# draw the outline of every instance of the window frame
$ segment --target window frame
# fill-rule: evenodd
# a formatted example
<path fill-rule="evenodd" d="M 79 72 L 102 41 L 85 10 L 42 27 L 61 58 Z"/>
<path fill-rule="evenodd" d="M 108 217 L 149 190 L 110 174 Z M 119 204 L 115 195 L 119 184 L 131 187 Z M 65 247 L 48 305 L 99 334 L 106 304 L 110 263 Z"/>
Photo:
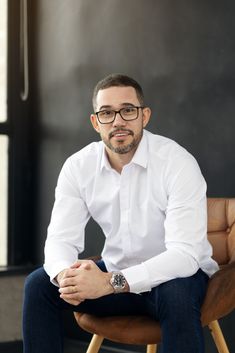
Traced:
<path fill-rule="evenodd" d="M 7 43 L 7 120 L 0 123 L 0 134 L 8 136 L 9 139 L 8 146 L 8 215 L 7 266 L 29 266 L 34 264 L 34 245 L 32 233 L 33 223 L 33 201 L 32 182 L 33 178 L 32 165 L 32 153 L 30 144 L 32 140 L 30 116 L 30 99 L 23 101 L 20 96 L 21 83 L 20 62 L 20 1 L 8 0 Z"/>

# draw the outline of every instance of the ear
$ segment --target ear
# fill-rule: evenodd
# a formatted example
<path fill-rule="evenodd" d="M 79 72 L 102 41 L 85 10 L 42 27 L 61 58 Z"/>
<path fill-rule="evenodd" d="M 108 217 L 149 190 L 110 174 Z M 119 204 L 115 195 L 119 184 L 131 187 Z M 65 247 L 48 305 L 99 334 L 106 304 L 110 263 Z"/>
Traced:
<path fill-rule="evenodd" d="M 91 123 L 93 127 L 96 131 L 96 132 L 100 133 L 99 125 L 97 121 L 97 116 L 95 114 L 91 114 L 90 119 Z"/>
<path fill-rule="evenodd" d="M 142 112 L 143 116 L 142 114 L 143 118 L 143 127 L 145 127 L 148 123 L 150 119 L 151 115 L 151 109 L 149 107 L 145 107 L 144 109 L 143 107 L 143 114 Z"/>

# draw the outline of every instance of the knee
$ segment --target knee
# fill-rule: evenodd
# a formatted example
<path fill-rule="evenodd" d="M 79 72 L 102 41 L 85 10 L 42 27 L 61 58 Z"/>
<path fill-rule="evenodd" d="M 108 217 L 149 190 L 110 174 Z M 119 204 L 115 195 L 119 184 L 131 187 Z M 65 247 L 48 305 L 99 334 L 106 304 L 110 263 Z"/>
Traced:
<path fill-rule="evenodd" d="M 178 279 L 167 282 L 160 286 L 159 291 L 159 304 L 160 316 L 164 317 L 173 318 L 177 320 L 185 319 L 187 317 L 200 317 L 200 303 L 198 299 L 196 294 L 187 282 L 187 280 L 181 279 Z"/>
<path fill-rule="evenodd" d="M 31 295 L 30 296 L 35 294 L 37 296 L 42 289 L 49 285 L 50 281 L 49 276 L 48 276 L 43 268 L 39 268 L 31 273 L 26 277 L 24 289 L 25 296 Z"/>

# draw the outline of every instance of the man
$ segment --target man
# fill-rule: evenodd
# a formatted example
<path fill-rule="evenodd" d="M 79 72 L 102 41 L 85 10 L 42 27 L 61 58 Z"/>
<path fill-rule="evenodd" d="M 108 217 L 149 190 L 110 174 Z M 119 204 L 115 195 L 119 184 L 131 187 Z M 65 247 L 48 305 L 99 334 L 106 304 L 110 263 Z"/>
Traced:
<path fill-rule="evenodd" d="M 102 141 L 92 143 L 68 159 L 65 163 L 60 174 L 56 190 L 56 197 L 45 247 L 45 267 L 34 272 L 27 278 L 25 290 L 23 330 L 25 353 L 58 353 L 63 351 L 61 309 L 93 313 L 97 315 L 144 314 L 149 315 L 159 321 L 162 329 L 162 353 L 204 353 L 203 334 L 200 321 L 200 308 L 206 291 L 208 279 L 219 267 L 211 258 L 212 251 L 207 239 L 206 185 L 196 161 L 187 151 L 172 140 L 152 134 L 144 129 L 148 123 L 151 113 L 150 108 L 145 106 L 142 89 L 136 81 L 126 76 L 113 74 L 100 81 L 95 88 L 93 98 L 94 112 L 91 116 L 91 122 L 94 128 L 100 135 Z M 84 248 L 84 228 L 91 215 L 101 227 L 106 238 L 101 260 L 97 264 L 87 260 L 76 260 Z"/>

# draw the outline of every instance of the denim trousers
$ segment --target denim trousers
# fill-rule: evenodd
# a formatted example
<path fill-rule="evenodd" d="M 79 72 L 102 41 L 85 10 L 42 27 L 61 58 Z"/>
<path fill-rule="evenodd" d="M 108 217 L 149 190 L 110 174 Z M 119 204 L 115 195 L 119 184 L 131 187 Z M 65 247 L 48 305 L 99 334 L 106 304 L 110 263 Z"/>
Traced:
<path fill-rule="evenodd" d="M 200 269 L 193 276 L 185 278 L 177 278 L 161 284 L 153 289 L 149 292 L 139 294 L 129 293 L 112 294 L 96 299 L 90 300 L 86 300 L 77 306 L 70 305 L 60 298 L 58 288 L 50 282 L 49 277 L 43 268 L 39 268 L 28 276 L 25 282 L 23 312 L 23 333 L 24 353 L 63 353 L 63 328 L 62 309 L 89 313 L 101 316 L 122 315 L 148 315 L 160 322 L 162 333 L 161 353 L 204 353 L 204 338 L 200 318 L 200 310 L 206 290 L 208 281 L 208 276 Z M 106 271 L 104 263 L 100 261 L 96 264 L 104 271 Z"/>

